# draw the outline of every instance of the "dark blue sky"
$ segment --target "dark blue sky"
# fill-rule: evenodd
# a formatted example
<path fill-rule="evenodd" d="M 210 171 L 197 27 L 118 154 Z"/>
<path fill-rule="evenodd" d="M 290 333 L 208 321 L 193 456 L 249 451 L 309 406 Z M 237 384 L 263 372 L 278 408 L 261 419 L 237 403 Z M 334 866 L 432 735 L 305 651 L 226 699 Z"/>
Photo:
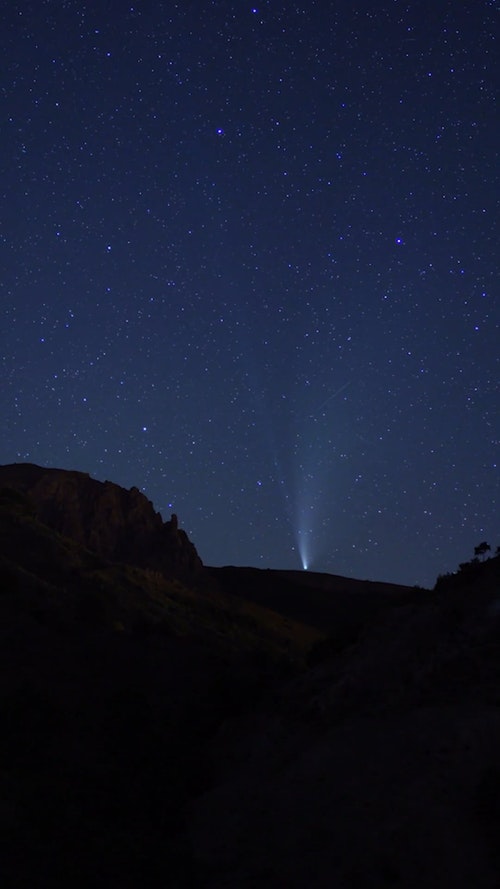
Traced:
<path fill-rule="evenodd" d="M 7 5 L 1 21 L 1 413 L 0 463 L 26 461 L 78 470 L 143 490 L 166 519 L 174 510 L 206 563 L 285 568 L 307 561 L 313 569 L 365 578 L 425 584 L 469 557 L 480 540 L 500 544 L 498 493 L 499 410 L 498 161 L 496 2 L 259 2 L 124 2 L 40 0 Z"/>

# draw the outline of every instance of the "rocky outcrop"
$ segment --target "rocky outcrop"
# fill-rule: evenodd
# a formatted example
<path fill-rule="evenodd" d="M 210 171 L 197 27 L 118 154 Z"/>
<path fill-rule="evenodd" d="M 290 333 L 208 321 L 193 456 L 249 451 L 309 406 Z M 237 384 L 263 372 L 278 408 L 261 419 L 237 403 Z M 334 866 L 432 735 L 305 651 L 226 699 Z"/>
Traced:
<path fill-rule="evenodd" d="M 32 464 L 13 464 L 0 467 L 0 487 L 10 487 L 30 497 L 37 518 L 50 527 L 108 559 L 158 571 L 166 576 L 192 581 L 202 569 L 202 563 L 195 548 L 184 531 L 178 528 L 177 516 L 165 522 L 149 500 L 135 487 L 127 490 L 109 481 L 101 482 L 82 472 L 43 468 Z"/>

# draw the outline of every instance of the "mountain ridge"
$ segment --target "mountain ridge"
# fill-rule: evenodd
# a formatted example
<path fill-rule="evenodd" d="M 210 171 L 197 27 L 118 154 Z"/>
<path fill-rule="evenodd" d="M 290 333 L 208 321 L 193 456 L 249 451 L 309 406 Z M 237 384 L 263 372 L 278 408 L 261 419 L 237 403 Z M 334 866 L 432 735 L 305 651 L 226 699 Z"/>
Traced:
<path fill-rule="evenodd" d="M 202 562 L 195 548 L 184 531 L 178 527 L 177 517 L 173 514 L 170 521 L 164 522 L 147 497 L 135 487 L 128 490 L 110 481 L 101 482 L 80 471 L 41 467 L 34 464 L 10 464 L 0 466 L 0 486 L 17 488 L 30 498 L 40 521 L 107 558 L 162 572 L 167 576 L 192 581 L 202 568 Z"/>

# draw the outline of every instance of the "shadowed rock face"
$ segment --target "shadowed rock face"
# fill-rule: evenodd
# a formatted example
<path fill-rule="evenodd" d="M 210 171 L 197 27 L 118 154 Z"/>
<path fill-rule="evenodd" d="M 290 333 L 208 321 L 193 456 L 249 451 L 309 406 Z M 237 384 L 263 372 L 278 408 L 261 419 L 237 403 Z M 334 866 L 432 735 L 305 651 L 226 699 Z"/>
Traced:
<path fill-rule="evenodd" d="M 30 464 L 13 464 L 0 467 L 0 487 L 11 487 L 21 491 L 30 498 L 37 516 L 43 523 L 108 559 L 119 561 L 162 572 L 166 576 L 190 581 L 202 570 L 202 562 L 185 532 L 178 528 L 176 515 L 171 521 L 163 522 L 161 515 L 155 511 L 151 502 L 135 487 L 127 490 L 109 481 L 99 482 L 85 473 L 55 469 L 48 469 Z"/>

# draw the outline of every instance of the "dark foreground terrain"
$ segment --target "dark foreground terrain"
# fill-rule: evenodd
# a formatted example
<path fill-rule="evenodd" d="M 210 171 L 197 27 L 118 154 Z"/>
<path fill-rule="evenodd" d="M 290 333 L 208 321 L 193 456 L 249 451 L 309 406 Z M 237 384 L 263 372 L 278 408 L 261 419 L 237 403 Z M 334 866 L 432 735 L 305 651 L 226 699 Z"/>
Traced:
<path fill-rule="evenodd" d="M 2 887 L 111 887 L 339 887 L 470 887 L 500 889 L 500 558 L 472 561 L 428 591 L 292 572 L 205 568 L 174 518 L 164 524 L 143 495 L 75 473 L 20 465 L 0 468 L 0 799 Z"/>

